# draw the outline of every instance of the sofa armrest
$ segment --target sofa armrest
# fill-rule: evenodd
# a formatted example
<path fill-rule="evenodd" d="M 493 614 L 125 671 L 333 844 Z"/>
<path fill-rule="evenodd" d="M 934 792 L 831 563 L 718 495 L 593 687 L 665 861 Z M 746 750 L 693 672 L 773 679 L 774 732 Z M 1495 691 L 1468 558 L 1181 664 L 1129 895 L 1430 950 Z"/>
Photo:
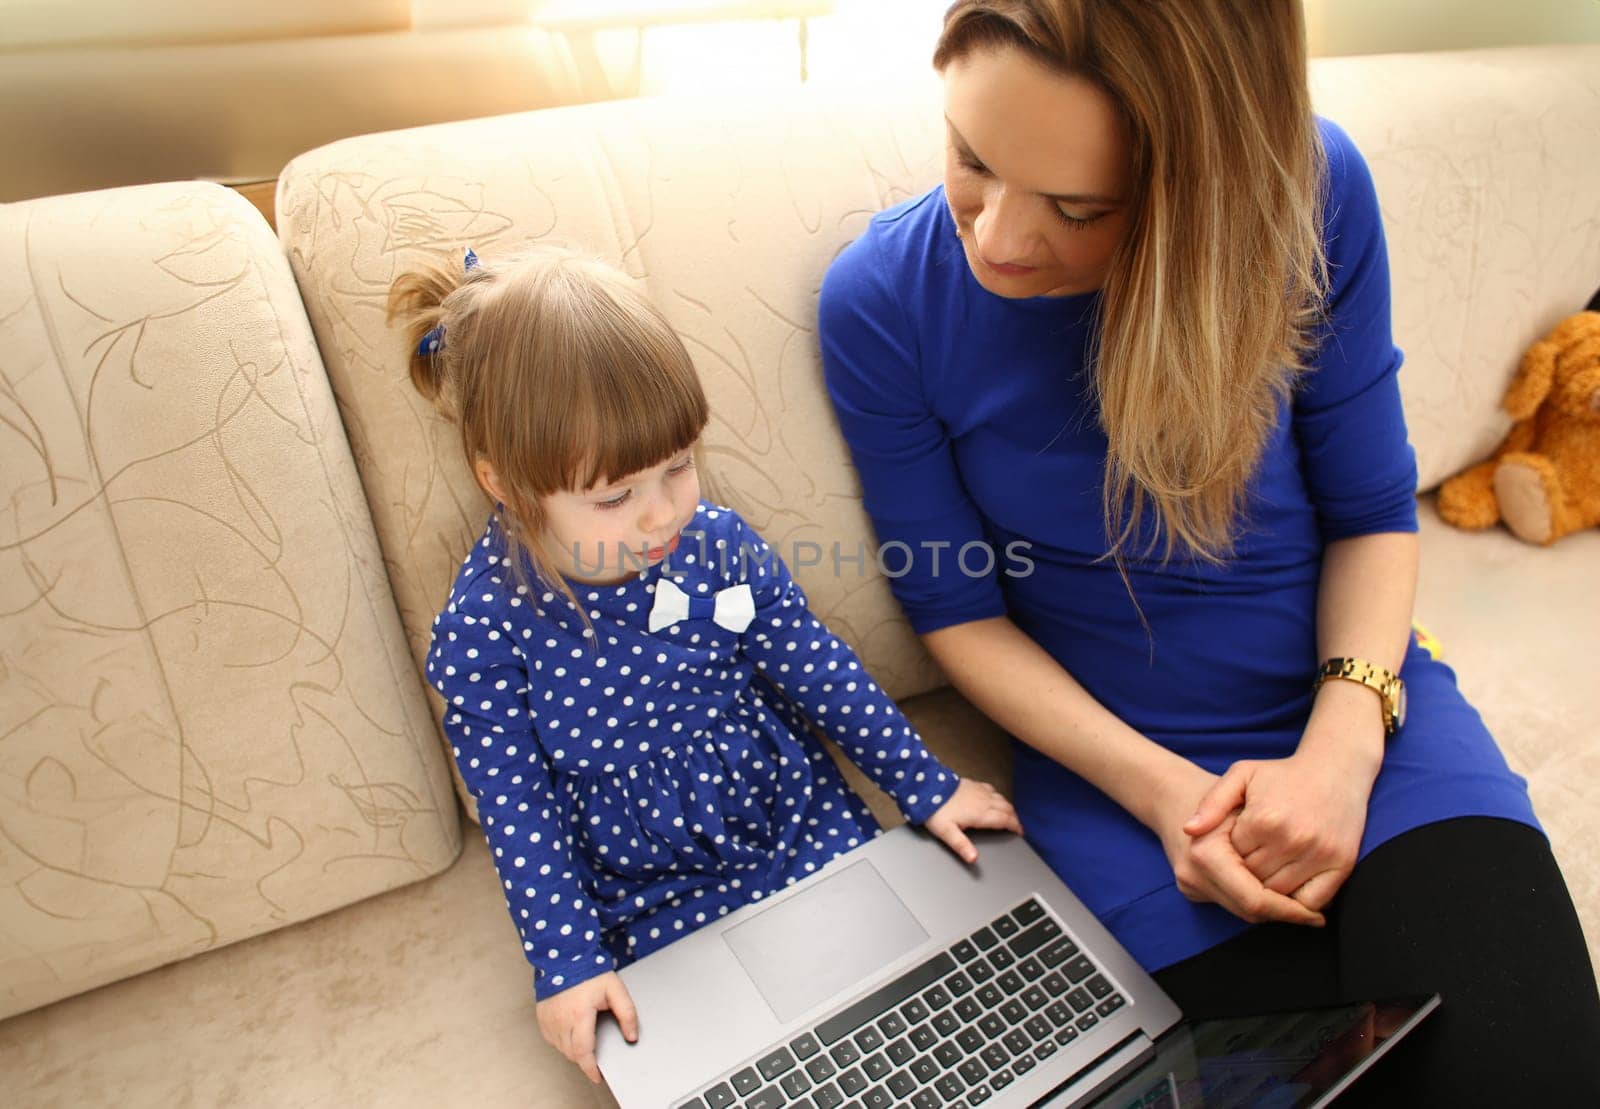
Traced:
<path fill-rule="evenodd" d="M 270 230 L 249 202 L 214 184 L 175 184 L 66 196 L 0 207 L 0 856 L 0 1017 L 323 912 L 444 869 L 459 851 L 459 818 L 424 696 L 410 662 L 348 446 L 291 274 Z"/>

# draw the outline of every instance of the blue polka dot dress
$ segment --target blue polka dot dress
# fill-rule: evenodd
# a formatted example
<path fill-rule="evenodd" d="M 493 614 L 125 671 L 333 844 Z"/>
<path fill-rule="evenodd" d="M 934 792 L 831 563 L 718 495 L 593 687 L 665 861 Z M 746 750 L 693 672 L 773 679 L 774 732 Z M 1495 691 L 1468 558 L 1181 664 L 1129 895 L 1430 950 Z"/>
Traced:
<path fill-rule="evenodd" d="M 503 558 L 503 536 L 494 520 L 464 562 L 448 601 L 436 620 L 426 672 L 447 703 L 443 722 L 463 779 L 477 799 L 480 818 L 541 999 L 642 956 L 731 910 L 793 883 L 878 833 L 878 826 L 807 727 L 807 716 L 896 801 L 909 820 L 920 824 L 950 797 L 958 778 L 935 760 L 895 706 L 867 675 L 854 653 L 810 613 L 804 594 L 768 546 L 731 510 L 702 502 L 674 555 L 623 584 L 600 586 L 570 583 L 583 612 L 528 571 L 520 585 Z M 651 632 L 651 613 L 664 582 L 663 601 L 676 597 L 678 619 Z"/>

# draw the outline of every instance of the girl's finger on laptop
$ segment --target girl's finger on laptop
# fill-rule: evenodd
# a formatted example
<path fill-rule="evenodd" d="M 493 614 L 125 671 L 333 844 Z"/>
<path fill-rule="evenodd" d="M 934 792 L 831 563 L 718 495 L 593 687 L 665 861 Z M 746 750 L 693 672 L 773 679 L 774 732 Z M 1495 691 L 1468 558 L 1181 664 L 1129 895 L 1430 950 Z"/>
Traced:
<path fill-rule="evenodd" d="M 1004 804 L 1003 813 L 1004 817 L 1003 822 L 994 826 L 1011 831 L 1018 835 L 1023 835 L 1024 831 L 1017 813 L 1011 802 L 1002 798 Z"/>
<path fill-rule="evenodd" d="M 1020 835 L 1022 831 L 1020 821 L 1012 805 L 1002 797 L 997 802 L 980 811 L 966 826 L 987 829 L 1012 831 Z"/>
<path fill-rule="evenodd" d="M 926 827 L 963 861 L 969 864 L 976 863 L 978 856 L 978 852 L 970 840 L 955 823 L 947 821 L 934 822 L 930 821 Z"/>
<path fill-rule="evenodd" d="M 602 1081 L 594 1051 L 595 1042 L 594 1013 L 590 1020 L 584 1021 L 580 1020 L 574 1027 L 571 1039 L 569 1056 L 595 1085 L 599 1085 Z"/>
<path fill-rule="evenodd" d="M 606 1003 L 617 1020 L 626 1040 L 631 1043 L 638 1040 L 638 1023 L 637 1012 L 625 985 L 619 977 L 613 975 L 606 992 Z"/>

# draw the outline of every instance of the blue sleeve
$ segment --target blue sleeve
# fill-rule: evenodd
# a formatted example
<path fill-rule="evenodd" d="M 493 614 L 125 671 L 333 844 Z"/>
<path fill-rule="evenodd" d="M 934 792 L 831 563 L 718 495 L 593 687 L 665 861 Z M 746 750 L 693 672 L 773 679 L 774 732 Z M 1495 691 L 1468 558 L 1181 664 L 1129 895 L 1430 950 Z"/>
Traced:
<path fill-rule="evenodd" d="M 1314 358 L 1294 400 L 1294 428 L 1301 450 L 1304 474 L 1324 542 L 1370 533 L 1417 530 L 1416 505 L 1417 466 L 1407 435 L 1397 376 L 1402 358 L 1392 339 L 1390 281 L 1384 235 L 1376 192 L 1366 162 L 1342 130 L 1320 120 L 1328 162 L 1329 185 L 1324 219 L 1329 269 L 1327 317 Z"/>
<path fill-rule="evenodd" d="M 893 592 L 915 631 L 922 634 L 948 626 L 1005 614 L 1006 608 L 995 575 L 969 576 L 957 570 L 954 553 L 970 542 L 986 542 L 982 519 L 962 483 L 946 429 L 927 401 L 923 378 L 923 353 L 900 298 L 891 288 L 870 231 L 845 250 L 830 268 L 822 286 L 819 308 L 819 336 L 827 387 L 862 486 L 864 506 L 873 522 Z"/>
<path fill-rule="evenodd" d="M 744 655 L 844 751 L 899 807 L 911 822 L 921 824 L 949 799 L 959 782 L 957 776 L 938 762 L 891 699 L 873 681 L 852 649 L 837 637 L 810 611 L 805 595 L 778 556 L 763 539 L 735 516 L 730 543 L 738 552 L 741 573 L 751 590 L 756 615 L 742 637 Z"/>
<path fill-rule="evenodd" d="M 529 673 L 523 653 L 510 639 L 508 625 L 496 627 L 496 619 L 464 598 L 455 598 L 434 622 L 432 646 L 427 662 L 427 677 L 445 698 L 444 729 L 464 782 L 476 799 L 481 826 L 503 886 L 507 904 L 534 972 L 535 994 L 541 999 L 613 969 L 613 960 L 600 944 L 600 927 L 594 906 L 587 902 L 576 879 L 573 860 L 550 772 L 534 732 Z"/>

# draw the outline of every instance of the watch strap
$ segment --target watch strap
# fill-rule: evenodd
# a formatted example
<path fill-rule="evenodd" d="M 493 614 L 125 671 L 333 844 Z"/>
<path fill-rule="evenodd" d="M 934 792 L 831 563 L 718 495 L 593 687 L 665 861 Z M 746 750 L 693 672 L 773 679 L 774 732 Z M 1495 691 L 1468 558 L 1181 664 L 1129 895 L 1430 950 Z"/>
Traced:
<path fill-rule="evenodd" d="M 1379 694 L 1386 737 L 1392 736 L 1404 719 L 1403 683 L 1398 675 L 1365 659 L 1353 657 L 1341 657 L 1327 660 L 1319 667 L 1313 686 L 1313 693 L 1326 681 L 1333 678 L 1353 681 L 1367 686 Z"/>

